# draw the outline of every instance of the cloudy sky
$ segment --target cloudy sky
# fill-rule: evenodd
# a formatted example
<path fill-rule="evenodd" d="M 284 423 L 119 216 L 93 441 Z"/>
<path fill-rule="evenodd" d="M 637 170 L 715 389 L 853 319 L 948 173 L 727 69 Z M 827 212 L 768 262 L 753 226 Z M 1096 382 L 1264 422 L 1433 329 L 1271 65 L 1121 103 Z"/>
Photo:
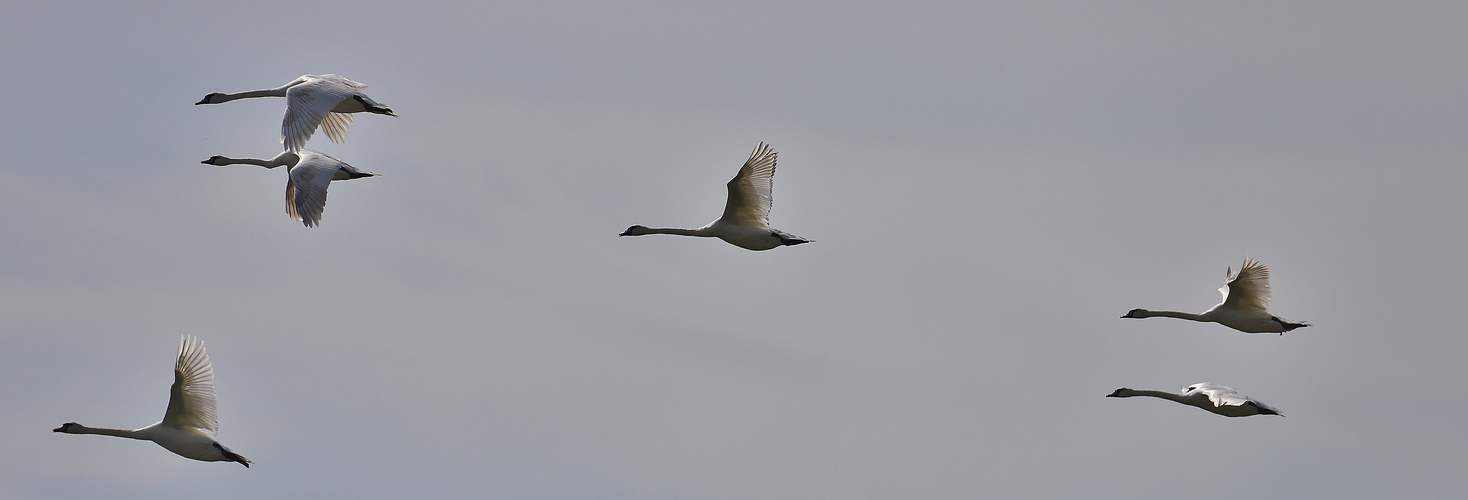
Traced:
<path fill-rule="evenodd" d="M 669 499 L 831 498 L 1234 498 L 1242 492 L 1286 498 L 1459 498 L 1468 482 L 1468 366 L 1458 314 L 1467 300 L 1466 169 L 1468 9 L 1459 4 L 1353 5 L 1343 2 L 1026 2 L 510 3 L 274 2 L 145 2 L 13 2 L 0 19 L 0 154 L 0 499 L 343 498 Z M 368 92 L 402 117 L 359 116 L 343 145 L 316 134 L 309 146 L 383 176 L 334 184 L 321 227 L 308 229 L 284 215 L 284 170 L 200 165 L 210 155 L 269 158 L 278 152 L 282 98 L 194 106 L 204 94 L 276 87 L 306 73 L 337 73 L 372 86 Z M 148 442 L 51 433 L 62 422 L 135 429 L 162 417 L 179 335 L 203 339 L 216 369 L 222 442 L 255 461 L 254 467 L 186 460 Z M 726 183 L 761 140 L 780 151 L 772 225 L 816 242 L 755 253 L 715 240 L 668 236 L 616 237 L 629 224 L 698 227 L 722 212 Z M 1118 319 L 1131 307 L 1203 311 L 1247 254 L 1271 267 L 1275 314 L 1315 325 L 1283 336 L 1243 334 L 1212 323 Z M 1105 399 L 1117 386 L 1169 390 L 1201 381 L 1228 384 L 1288 415 L 1230 419 L 1158 399 Z"/>

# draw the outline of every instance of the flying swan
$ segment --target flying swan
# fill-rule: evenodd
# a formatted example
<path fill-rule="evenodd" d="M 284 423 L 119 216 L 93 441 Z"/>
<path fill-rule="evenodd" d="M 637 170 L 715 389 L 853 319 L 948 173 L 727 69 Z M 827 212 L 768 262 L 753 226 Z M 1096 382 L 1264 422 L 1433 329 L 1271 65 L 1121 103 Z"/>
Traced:
<path fill-rule="evenodd" d="M 268 169 L 284 165 L 288 167 L 289 176 L 286 191 L 286 212 L 294 220 L 301 221 L 307 227 L 318 226 L 324 210 L 329 184 L 332 180 L 346 180 L 379 175 L 371 172 L 365 172 L 323 153 L 307 149 L 294 152 L 286 151 L 269 160 L 214 156 L 200 163 L 218 166 L 241 164 L 262 166 Z"/>
<path fill-rule="evenodd" d="M 1284 333 L 1297 328 L 1311 326 L 1307 323 L 1295 323 L 1284 320 L 1268 312 L 1271 294 L 1268 268 L 1247 256 L 1241 269 L 1236 275 L 1229 270 L 1225 286 L 1218 289 L 1224 300 L 1201 314 L 1171 311 L 1153 311 L 1139 308 L 1131 310 L 1121 318 L 1132 318 L 1169 317 L 1204 322 L 1215 322 L 1246 333 Z"/>
<path fill-rule="evenodd" d="M 230 461 L 240 463 L 249 468 L 251 461 L 227 448 L 214 439 L 217 429 L 216 399 L 212 367 L 202 342 L 191 336 L 183 336 L 180 341 L 168 406 L 162 421 L 136 430 L 101 428 L 90 428 L 74 422 L 66 423 L 52 431 L 71 434 L 97 434 L 152 441 L 180 456 L 201 461 Z"/>
<path fill-rule="evenodd" d="M 1150 390 L 1136 390 L 1128 388 L 1119 388 L 1106 397 L 1125 398 L 1139 396 L 1147 396 L 1165 399 L 1197 407 L 1226 417 L 1239 417 L 1257 415 L 1283 415 L 1273 408 L 1240 394 L 1230 387 L 1208 383 L 1198 383 L 1185 387 L 1181 394 Z"/>
<path fill-rule="evenodd" d="M 651 228 L 640 225 L 632 226 L 618 236 L 637 236 L 651 234 L 667 234 L 708 237 L 717 237 L 731 244 L 750 250 L 766 250 L 785 245 L 797 245 L 813 241 L 768 227 L 768 218 L 772 200 L 772 181 L 775 170 L 777 155 L 769 146 L 761 142 L 734 178 L 727 183 L 728 197 L 723 215 L 707 225 L 696 229 L 666 228 Z"/>
<path fill-rule="evenodd" d="M 367 112 L 397 117 L 392 110 L 368 97 L 362 92 L 368 86 L 334 74 L 320 75 L 304 75 L 283 86 L 271 89 L 246 91 L 237 93 L 211 93 L 195 104 L 218 104 L 239 99 L 261 97 L 287 97 L 287 106 L 282 125 L 281 137 L 287 151 L 301 150 L 319 125 L 332 142 L 342 143 L 353 119 L 351 113 Z"/>

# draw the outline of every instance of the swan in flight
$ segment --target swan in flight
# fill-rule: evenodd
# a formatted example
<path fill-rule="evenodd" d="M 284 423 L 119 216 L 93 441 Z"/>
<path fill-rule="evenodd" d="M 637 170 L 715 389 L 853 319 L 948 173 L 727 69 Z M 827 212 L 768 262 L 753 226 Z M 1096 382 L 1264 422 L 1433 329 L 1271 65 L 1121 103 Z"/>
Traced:
<path fill-rule="evenodd" d="M 1246 333 L 1284 333 L 1297 328 L 1311 326 L 1307 323 L 1293 323 L 1268 313 L 1271 294 L 1268 268 L 1247 256 L 1241 269 L 1236 275 L 1229 269 L 1225 286 L 1218 289 L 1224 300 L 1201 314 L 1171 311 L 1154 311 L 1137 308 L 1128 312 L 1121 318 L 1132 318 L 1169 317 L 1204 322 L 1215 322 Z"/>
<path fill-rule="evenodd" d="M 1273 408 L 1240 394 L 1230 387 L 1208 383 L 1198 383 L 1185 387 L 1181 394 L 1150 390 L 1136 390 L 1128 388 L 1119 388 L 1107 396 L 1121 398 L 1140 396 L 1158 397 L 1193 406 L 1221 415 L 1231 417 L 1239 417 L 1257 415 L 1283 415 Z"/>
<path fill-rule="evenodd" d="M 246 91 L 237 93 L 211 93 L 195 104 L 218 104 L 239 99 L 259 97 L 287 97 L 287 106 L 282 125 L 281 139 L 287 151 L 296 151 L 301 149 L 319 126 L 333 142 L 342 143 L 353 119 L 351 113 L 367 112 L 397 117 L 392 110 L 368 97 L 362 92 L 368 86 L 334 74 L 320 75 L 304 75 L 283 86 L 271 89 Z"/>
<path fill-rule="evenodd" d="M 66 423 L 52 431 L 71 434 L 97 434 L 152 441 L 181 456 L 199 461 L 230 461 L 240 463 L 248 468 L 251 461 L 227 448 L 213 438 L 217 433 L 216 399 L 212 367 L 202 342 L 192 336 L 184 336 L 180 340 L 169 401 L 164 417 L 160 422 L 135 430 L 86 427 L 74 422 Z"/>
<path fill-rule="evenodd" d="M 365 172 L 330 156 L 313 150 L 304 149 L 294 152 L 286 151 L 269 160 L 214 156 L 200 163 L 221 166 L 237 164 L 247 164 L 273 168 L 284 165 L 288 167 L 289 176 L 286 191 L 286 212 L 291 218 L 303 222 L 306 227 L 318 226 L 324 210 L 329 183 L 333 180 L 346 180 L 379 175 L 371 172 Z"/>
<path fill-rule="evenodd" d="M 666 228 L 651 228 L 640 225 L 632 226 L 618 236 L 637 236 L 651 234 L 670 234 L 690 236 L 717 237 L 731 244 L 751 250 L 766 250 L 785 245 L 797 245 L 813 241 L 768 227 L 768 218 L 772 200 L 771 195 L 777 155 L 770 147 L 762 142 L 755 149 L 735 177 L 727 183 L 728 197 L 723 215 L 713 222 L 696 229 Z"/>

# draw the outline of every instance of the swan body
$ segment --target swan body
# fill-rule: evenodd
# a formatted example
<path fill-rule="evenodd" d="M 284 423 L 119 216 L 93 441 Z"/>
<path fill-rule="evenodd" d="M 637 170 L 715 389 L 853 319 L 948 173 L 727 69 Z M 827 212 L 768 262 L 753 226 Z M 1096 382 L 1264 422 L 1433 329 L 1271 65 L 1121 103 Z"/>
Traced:
<path fill-rule="evenodd" d="M 734 178 L 727 183 L 728 195 L 723 215 L 716 220 L 702 227 L 694 229 L 670 228 L 653 228 L 640 225 L 632 226 L 618 236 L 637 236 L 651 234 L 666 234 L 707 237 L 717 237 L 731 244 L 751 250 L 766 250 L 782 246 L 803 244 L 813 241 L 768 227 L 768 217 L 772 202 L 772 187 L 777 155 L 767 144 L 760 143 Z"/>
<path fill-rule="evenodd" d="M 269 160 L 249 158 L 233 158 L 215 155 L 201 163 L 219 166 L 238 164 L 247 164 L 273 168 L 280 166 L 287 166 L 289 173 L 286 195 L 286 212 L 294 220 L 301 221 L 307 227 L 318 226 L 324 210 L 329 184 L 332 180 L 346 180 L 379 175 L 363 171 L 323 153 L 312 150 L 303 149 L 295 152 L 286 151 Z"/>
<path fill-rule="evenodd" d="M 1276 409 L 1242 395 L 1230 387 L 1208 383 L 1197 383 L 1183 388 L 1183 392 L 1178 394 L 1161 391 L 1119 388 L 1106 397 L 1125 398 L 1139 396 L 1148 396 L 1166 399 L 1193 406 L 1221 415 L 1231 417 L 1239 417 L 1257 415 L 1282 415 Z"/>
<path fill-rule="evenodd" d="M 135 430 L 86 427 L 74 422 L 65 423 L 52 431 L 71 434 L 96 434 L 152 441 L 180 456 L 201 461 L 228 461 L 240 463 L 248 468 L 251 461 L 219 443 L 213 438 L 217 433 L 216 397 L 212 367 L 202 342 L 192 336 L 181 337 L 174 371 L 175 379 L 170 390 L 170 398 L 164 417 L 160 422 Z"/>
<path fill-rule="evenodd" d="M 304 75 L 281 87 L 232 93 L 211 93 L 195 104 L 218 104 L 239 99 L 261 97 L 287 97 L 287 107 L 282 125 L 281 139 L 287 151 L 299 151 L 319 126 L 334 143 L 343 142 L 352 121 L 352 113 L 366 112 L 396 117 L 392 110 L 370 98 L 363 92 L 368 86 L 334 74 L 320 75 Z"/>
<path fill-rule="evenodd" d="M 1155 311 L 1137 308 L 1128 312 L 1121 318 L 1134 318 L 1167 317 L 1204 322 L 1215 322 L 1246 333 L 1283 333 L 1298 328 L 1311 326 L 1307 323 L 1286 321 L 1268 312 L 1271 294 L 1268 267 L 1247 256 L 1239 273 L 1228 272 L 1225 286 L 1218 289 L 1224 300 L 1201 314 L 1173 311 Z"/>

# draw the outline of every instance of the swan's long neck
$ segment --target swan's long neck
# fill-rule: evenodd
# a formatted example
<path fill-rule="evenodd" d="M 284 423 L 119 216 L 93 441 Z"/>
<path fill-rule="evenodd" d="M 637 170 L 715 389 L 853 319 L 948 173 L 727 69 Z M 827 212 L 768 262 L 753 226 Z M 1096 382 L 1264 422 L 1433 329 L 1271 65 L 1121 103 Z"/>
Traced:
<path fill-rule="evenodd" d="M 1117 397 L 1124 397 L 1147 396 L 1160 398 L 1178 402 L 1184 402 L 1182 396 L 1178 394 L 1161 391 L 1151 390 L 1127 390 L 1118 395 Z"/>
<path fill-rule="evenodd" d="M 221 103 L 239 99 L 263 97 L 286 97 L 289 86 L 270 89 L 255 90 L 233 93 L 216 93 L 213 99 L 213 103 Z"/>
<path fill-rule="evenodd" d="M 1158 317 L 1166 317 L 1196 321 L 1206 322 L 1211 320 L 1206 319 L 1201 315 L 1187 312 L 1169 311 L 1161 311 L 1141 310 L 1136 313 L 1135 317 L 1139 318 Z"/>
<path fill-rule="evenodd" d="M 674 228 L 646 228 L 643 234 L 668 234 L 690 236 L 699 236 L 706 237 L 715 236 L 710 230 L 708 226 L 696 229 Z"/>
<path fill-rule="evenodd" d="M 299 156 L 294 153 L 286 151 L 269 160 L 252 158 L 234 158 L 221 156 L 217 156 L 211 159 L 209 163 L 218 166 L 237 164 L 245 164 L 261 166 L 267 168 L 273 168 L 281 166 L 294 166 L 299 160 Z"/>
<path fill-rule="evenodd" d="M 88 427 L 78 424 L 73 423 L 65 426 L 63 432 L 73 434 L 96 434 L 127 438 L 146 440 L 150 439 L 141 429 L 135 430 L 104 428 L 94 428 Z"/>
<path fill-rule="evenodd" d="M 276 167 L 281 165 L 273 163 L 269 160 L 250 158 L 233 158 L 220 156 L 215 160 L 218 165 L 225 165 L 244 164 L 255 165 L 270 168 Z"/>

